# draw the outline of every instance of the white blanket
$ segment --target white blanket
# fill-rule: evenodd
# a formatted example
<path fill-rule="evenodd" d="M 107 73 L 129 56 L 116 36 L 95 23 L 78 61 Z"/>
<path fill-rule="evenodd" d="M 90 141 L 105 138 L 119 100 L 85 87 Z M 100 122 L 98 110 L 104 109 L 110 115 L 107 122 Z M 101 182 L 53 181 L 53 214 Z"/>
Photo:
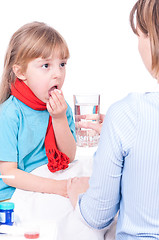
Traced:
<path fill-rule="evenodd" d="M 104 233 L 99 231 L 94 230 L 84 223 L 77 217 L 70 202 L 67 198 L 54 194 L 47 194 L 32 192 L 16 189 L 11 201 L 15 203 L 15 212 L 16 220 L 22 223 L 43 221 L 44 222 L 52 222 L 56 223 L 58 236 L 56 239 L 61 240 L 104 240 Z M 92 155 L 86 154 L 85 150 L 85 155 L 77 156 L 75 158 L 79 160 L 75 160 L 70 164 L 68 169 L 54 173 L 52 173 L 48 170 L 47 165 L 42 166 L 34 170 L 32 173 L 40 176 L 59 180 L 66 179 L 78 176 L 90 176 L 92 169 Z M 115 229 L 115 223 L 106 234 L 105 239 L 114 239 Z M 109 238 L 109 233 L 111 233 L 110 236 Z M 55 240 L 55 238 L 51 239 Z"/>

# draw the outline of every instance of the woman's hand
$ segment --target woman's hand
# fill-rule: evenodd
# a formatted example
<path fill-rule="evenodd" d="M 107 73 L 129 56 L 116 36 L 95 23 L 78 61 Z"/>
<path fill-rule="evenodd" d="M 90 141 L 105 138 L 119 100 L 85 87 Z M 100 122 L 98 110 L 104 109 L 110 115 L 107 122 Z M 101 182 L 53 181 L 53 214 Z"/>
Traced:
<path fill-rule="evenodd" d="M 95 115 L 96 118 L 96 114 L 92 114 L 93 115 L 78 115 L 78 118 L 76 123 L 76 127 L 81 128 L 93 129 L 94 130 L 98 133 L 100 134 L 102 127 L 105 115 L 104 114 L 100 114 L 99 117 L 99 121 L 96 121 L 98 120 L 94 118 L 94 115 Z M 80 121 L 78 120 L 82 119 L 89 120 L 87 121 Z M 88 121 L 91 120 L 93 121 Z"/>
<path fill-rule="evenodd" d="M 89 177 L 83 177 L 77 178 L 77 177 L 72 179 L 68 179 L 67 184 L 67 190 L 68 196 L 70 200 L 73 207 L 75 207 L 78 199 L 78 196 L 83 193 L 86 192 L 89 187 Z"/>

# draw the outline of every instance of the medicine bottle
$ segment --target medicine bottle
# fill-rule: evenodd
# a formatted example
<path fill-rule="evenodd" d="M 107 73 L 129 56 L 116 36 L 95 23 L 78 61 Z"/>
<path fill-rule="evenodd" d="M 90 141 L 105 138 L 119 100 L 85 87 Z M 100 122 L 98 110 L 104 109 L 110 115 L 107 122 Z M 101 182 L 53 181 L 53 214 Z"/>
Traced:
<path fill-rule="evenodd" d="M 14 221 L 14 203 L 10 202 L 1 202 L 0 205 L 0 225 L 13 225 Z"/>

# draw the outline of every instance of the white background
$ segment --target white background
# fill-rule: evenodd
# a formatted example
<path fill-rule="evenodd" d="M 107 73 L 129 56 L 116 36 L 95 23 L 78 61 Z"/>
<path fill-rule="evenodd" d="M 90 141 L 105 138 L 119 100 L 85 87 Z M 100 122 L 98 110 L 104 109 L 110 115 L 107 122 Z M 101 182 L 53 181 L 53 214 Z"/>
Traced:
<path fill-rule="evenodd" d="M 0 30 L 1 34 L 0 41 L 0 76 L 2 73 L 4 56 L 10 38 L 15 31 L 24 24 L 33 21 L 42 21 L 50 25 L 60 32 L 65 39 L 69 47 L 71 57 L 68 62 L 66 78 L 63 88 L 65 97 L 69 104 L 73 107 L 73 93 L 94 93 L 96 92 L 101 94 L 101 112 L 105 113 L 108 107 L 115 101 L 126 96 L 130 92 L 138 92 L 149 91 L 157 87 L 156 80 L 152 79 L 143 64 L 138 52 L 137 38 L 132 31 L 129 22 L 129 13 L 136 0 L 118 0 L 114 1 L 102 0 L 17 0 L 6 0 L 1 2 L 0 7 Z"/>

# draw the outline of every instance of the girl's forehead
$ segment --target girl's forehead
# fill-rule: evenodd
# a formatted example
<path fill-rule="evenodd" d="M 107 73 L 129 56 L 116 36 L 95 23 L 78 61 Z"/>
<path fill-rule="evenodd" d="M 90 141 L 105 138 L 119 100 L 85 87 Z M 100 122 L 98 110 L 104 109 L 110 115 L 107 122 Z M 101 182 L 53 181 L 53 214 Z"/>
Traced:
<path fill-rule="evenodd" d="M 56 59 L 67 59 L 67 57 L 63 57 L 62 54 L 58 53 L 59 54 L 56 53 L 51 54 L 50 56 L 46 57 L 40 57 L 39 60 L 41 59 L 42 60 L 52 61 Z"/>
<path fill-rule="evenodd" d="M 54 58 L 58 59 L 56 58 L 61 59 L 65 59 L 69 57 L 69 54 L 67 50 L 59 47 L 60 46 L 53 48 L 49 54 L 42 53 L 41 57 L 45 59 L 47 58 L 48 59 L 56 59 Z"/>

